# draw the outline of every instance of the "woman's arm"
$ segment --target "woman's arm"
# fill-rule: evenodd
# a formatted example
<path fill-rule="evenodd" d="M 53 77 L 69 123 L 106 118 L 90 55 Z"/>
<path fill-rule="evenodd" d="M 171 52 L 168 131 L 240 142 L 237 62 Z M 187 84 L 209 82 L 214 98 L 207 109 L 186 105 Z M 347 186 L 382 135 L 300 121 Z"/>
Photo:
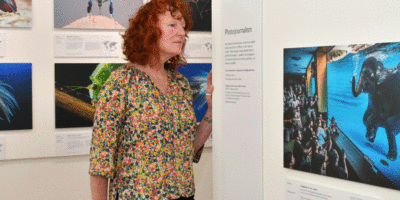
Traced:
<path fill-rule="evenodd" d="M 98 176 L 90 175 L 90 182 L 92 197 L 93 200 L 107 200 L 108 184 L 108 179 L 104 177 L 100 176 Z"/>
<path fill-rule="evenodd" d="M 116 157 L 116 153 L 118 152 L 120 135 L 123 134 L 123 123 L 125 119 L 126 96 L 125 91 L 129 84 L 130 77 L 121 69 L 113 71 L 101 90 L 97 103 L 93 127 L 90 155 L 90 165 L 89 169 L 90 179 L 90 184 L 92 195 L 92 199 L 97 200 L 107 200 L 108 184 L 108 179 L 116 173 L 115 168 L 117 160 Z"/>
<path fill-rule="evenodd" d="M 211 133 L 212 129 L 212 95 L 214 88 L 212 84 L 212 70 L 211 70 L 208 76 L 207 81 L 207 86 L 206 97 L 208 108 L 208 109 L 202 120 L 197 128 L 195 135 L 194 152 L 197 153 L 197 152 L 204 144 L 208 138 Z"/>
<path fill-rule="evenodd" d="M 212 112 L 209 107 L 206 113 L 196 131 L 194 149 L 195 154 L 204 144 L 208 138 L 212 130 Z"/>

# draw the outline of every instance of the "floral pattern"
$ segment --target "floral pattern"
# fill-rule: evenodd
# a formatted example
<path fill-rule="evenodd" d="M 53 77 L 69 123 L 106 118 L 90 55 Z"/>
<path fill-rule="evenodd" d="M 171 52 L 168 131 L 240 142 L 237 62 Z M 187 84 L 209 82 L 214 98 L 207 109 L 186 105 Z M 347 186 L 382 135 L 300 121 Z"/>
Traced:
<path fill-rule="evenodd" d="M 98 101 L 95 116 L 90 157 L 90 174 L 103 176 L 111 179 L 110 192 L 110 199 L 172 199 L 194 195 L 193 159 L 194 151 L 193 146 L 196 121 L 192 104 L 192 99 L 190 87 L 186 77 L 175 71 L 169 71 L 168 78 L 169 83 L 168 91 L 164 96 L 148 76 L 132 66 L 126 65 L 113 72 L 103 88 Z"/>

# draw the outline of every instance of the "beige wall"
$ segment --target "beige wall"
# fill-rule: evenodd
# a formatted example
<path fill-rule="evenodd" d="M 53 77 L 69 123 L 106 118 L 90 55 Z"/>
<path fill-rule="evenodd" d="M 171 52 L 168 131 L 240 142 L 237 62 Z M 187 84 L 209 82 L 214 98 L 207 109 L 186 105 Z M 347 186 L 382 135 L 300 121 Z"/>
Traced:
<path fill-rule="evenodd" d="M 36 199 L 44 200 L 53 199 L 57 200 L 61 199 L 72 200 L 87 200 L 91 199 L 88 170 L 89 160 L 89 156 L 75 156 L 71 157 L 46 158 L 17 160 L 0 161 L 0 199 L 4 200 L 25 199 Z M 206 148 L 199 163 L 194 166 L 195 173 L 196 195 L 196 200 L 212 200 L 212 148 Z"/>

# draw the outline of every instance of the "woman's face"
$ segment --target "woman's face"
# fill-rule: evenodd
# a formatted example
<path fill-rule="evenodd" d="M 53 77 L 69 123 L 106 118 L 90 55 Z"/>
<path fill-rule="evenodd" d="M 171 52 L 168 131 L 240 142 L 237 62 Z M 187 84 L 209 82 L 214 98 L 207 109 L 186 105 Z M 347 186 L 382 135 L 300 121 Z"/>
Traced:
<path fill-rule="evenodd" d="M 159 42 L 160 55 L 162 59 L 164 58 L 168 60 L 170 58 L 180 54 L 183 52 L 183 47 L 185 43 L 185 35 L 186 33 L 184 29 L 185 27 L 185 21 L 182 17 L 182 14 L 178 11 L 172 13 L 168 11 L 163 14 L 159 15 L 159 21 L 158 25 L 162 32 Z"/>

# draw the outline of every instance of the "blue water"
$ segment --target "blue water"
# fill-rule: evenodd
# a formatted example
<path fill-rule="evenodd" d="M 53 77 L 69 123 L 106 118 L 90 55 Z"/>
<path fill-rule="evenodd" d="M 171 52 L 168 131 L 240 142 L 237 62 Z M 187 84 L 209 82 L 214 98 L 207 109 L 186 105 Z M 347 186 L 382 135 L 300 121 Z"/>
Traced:
<path fill-rule="evenodd" d="M 198 122 L 200 122 L 204 116 L 208 108 L 205 96 L 207 84 L 207 79 L 208 75 L 211 70 L 212 67 L 210 63 L 188 63 L 185 67 L 181 67 L 177 70 L 186 77 L 191 85 L 193 91 L 194 88 L 193 85 L 196 84 L 200 85 L 200 89 L 196 91 L 200 94 L 198 94 L 196 99 L 194 99 L 193 105 L 196 117 Z"/>
<path fill-rule="evenodd" d="M 4 117 L 3 113 L 0 113 L 0 117 L 4 120 L 0 120 L 0 130 L 11 130 L 28 129 L 32 129 L 32 63 L 0 63 L 0 81 L 9 85 L 14 89 L 8 91 L 12 94 L 17 102 L 19 107 L 16 111 L 15 115 L 11 117 L 11 123 L 8 122 Z"/>
<path fill-rule="evenodd" d="M 389 161 L 386 157 L 388 150 L 388 144 L 386 134 L 384 128 L 379 128 L 375 142 L 371 144 L 365 137 L 366 129 L 362 120 L 363 116 L 368 104 L 368 98 L 367 94 L 363 93 L 356 98 L 352 95 L 352 87 L 351 80 L 355 73 L 357 82 L 363 61 L 369 57 L 373 57 L 382 62 L 386 68 L 395 68 L 400 61 L 400 43 L 392 43 L 388 45 L 384 44 L 378 44 L 356 54 L 350 53 L 345 57 L 337 61 L 332 62 L 327 65 L 328 99 L 328 118 L 336 117 L 335 118 L 339 127 L 353 142 L 360 150 L 372 160 L 377 168 L 386 176 L 400 189 L 400 157 L 395 161 Z M 400 138 L 398 135 L 396 139 L 399 151 L 400 149 Z M 384 160 L 389 163 L 388 167 L 380 163 L 380 160 Z"/>

